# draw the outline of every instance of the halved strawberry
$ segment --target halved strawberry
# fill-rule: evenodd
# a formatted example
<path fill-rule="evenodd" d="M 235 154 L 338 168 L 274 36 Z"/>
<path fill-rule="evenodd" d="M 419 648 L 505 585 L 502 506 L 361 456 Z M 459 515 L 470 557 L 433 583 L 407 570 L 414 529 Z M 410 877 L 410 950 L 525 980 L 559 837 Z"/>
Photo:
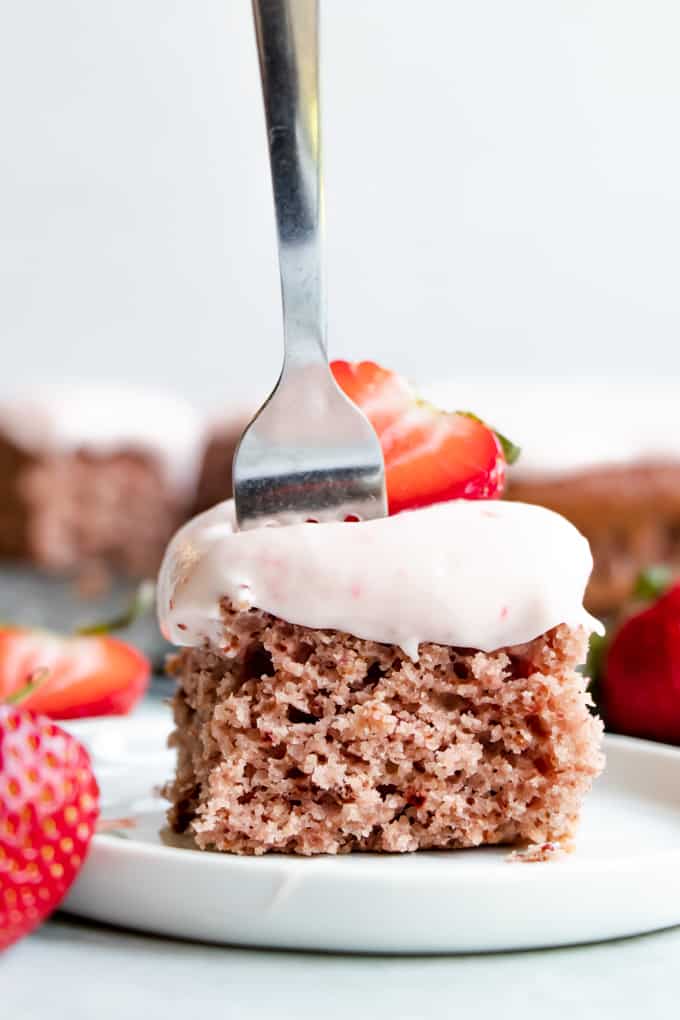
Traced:
<path fill-rule="evenodd" d="M 48 632 L 18 627 L 0 629 L 0 701 L 5 700 L 26 685 L 35 674 L 47 671 L 42 683 L 22 701 L 22 706 L 57 719 L 65 719 L 89 716 L 128 713 L 144 692 L 150 679 L 150 664 L 147 658 L 131 645 L 107 635 L 65 637 Z"/>
<path fill-rule="evenodd" d="M 503 444 L 505 440 L 473 415 L 463 412 L 444 412 L 417 398 L 406 381 L 396 374 L 372 362 L 351 363 L 335 360 L 331 365 L 336 381 L 348 397 L 364 411 L 379 436 L 385 461 L 389 512 L 394 513 L 456 498 L 487 499 L 500 497 L 504 488 L 506 457 Z M 517 450 L 508 443 L 508 449 Z"/>

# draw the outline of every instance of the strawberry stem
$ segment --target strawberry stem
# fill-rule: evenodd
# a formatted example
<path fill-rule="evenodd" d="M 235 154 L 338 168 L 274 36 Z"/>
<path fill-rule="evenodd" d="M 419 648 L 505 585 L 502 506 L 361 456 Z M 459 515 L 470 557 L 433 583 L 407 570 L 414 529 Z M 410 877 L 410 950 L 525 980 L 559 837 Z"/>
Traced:
<path fill-rule="evenodd" d="M 23 703 L 45 683 L 51 673 L 45 666 L 34 671 L 24 685 L 5 698 L 4 703 L 16 706 Z"/>
<path fill-rule="evenodd" d="M 149 580 L 141 582 L 127 606 L 121 613 L 109 619 L 80 627 L 74 632 L 79 636 L 93 636 L 105 634 L 131 626 L 135 621 L 149 612 L 155 603 L 155 584 Z"/>

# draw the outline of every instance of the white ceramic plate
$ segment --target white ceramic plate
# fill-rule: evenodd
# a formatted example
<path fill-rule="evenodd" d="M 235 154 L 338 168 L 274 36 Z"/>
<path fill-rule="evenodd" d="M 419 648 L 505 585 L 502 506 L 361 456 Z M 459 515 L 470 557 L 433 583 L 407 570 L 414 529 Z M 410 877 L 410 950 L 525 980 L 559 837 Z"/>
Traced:
<path fill-rule="evenodd" d="M 68 899 L 66 909 L 80 916 L 157 933 L 199 940 L 275 947 L 393 953 L 481 951 L 553 946 L 636 934 L 680 923 L 680 750 L 625 738 L 607 737 L 608 766 L 588 801 L 575 853 L 545 863 L 509 864 L 507 848 L 402 855 L 355 855 L 313 858 L 272 855 L 256 858 L 207 853 L 163 842 L 164 804 L 153 790 L 171 774 L 174 755 L 164 748 L 170 718 L 161 707 L 134 718 L 84 721 L 69 726 L 90 748 L 102 790 L 104 818 L 134 817 L 136 826 L 121 833 L 96 835 L 88 860 Z"/>

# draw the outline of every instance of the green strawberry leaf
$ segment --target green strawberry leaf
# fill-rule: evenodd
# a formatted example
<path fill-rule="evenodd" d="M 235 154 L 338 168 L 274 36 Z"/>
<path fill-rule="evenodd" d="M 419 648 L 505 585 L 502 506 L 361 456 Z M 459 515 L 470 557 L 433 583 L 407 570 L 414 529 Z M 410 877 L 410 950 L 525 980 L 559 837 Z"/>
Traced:
<path fill-rule="evenodd" d="M 521 447 L 513 442 L 503 434 L 494 429 L 494 432 L 503 450 L 507 465 L 514 465 L 518 460 L 521 455 Z"/>
<path fill-rule="evenodd" d="M 588 679 L 588 690 L 592 697 L 596 707 L 600 707 L 600 697 L 604 671 L 606 655 L 608 647 L 608 635 L 593 633 L 590 639 L 588 654 L 584 668 L 585 675 Z"/>
<path fill-rule="evenodd" d="M 672 582 L 673 576 L 671 568 L 663 564 L 656 564 L 648 567 L 641 571 L 636 580 L 633 592 L 634 598 L 643 601 L 653 601 L 661 597 L 667 590 Z"/>
<path fill-rule="evenodd" d="M 458 413 L 488 427 L 493 431 L 501 446 L 507 464 L 512 465 L 516 463 L 521 454 L 521 447 L 516 444 L 503 434 L 488 424 L 482 419 L 474 413 L 469 411 L 459 411 Z"/>

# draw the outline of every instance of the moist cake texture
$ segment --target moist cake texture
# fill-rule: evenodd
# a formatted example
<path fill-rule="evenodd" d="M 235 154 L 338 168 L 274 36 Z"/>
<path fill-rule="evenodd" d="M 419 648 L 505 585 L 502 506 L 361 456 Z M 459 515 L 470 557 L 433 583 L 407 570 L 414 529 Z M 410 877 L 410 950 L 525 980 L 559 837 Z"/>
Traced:
<path fill-rule="evenodd" d="M 490 653 L 425 643 L 415 664 L 397 647 L 354 638 L 349 635 L 291 625 L 255 609 L 240 612 L 227 602 L 223 603 L 224 648 L 186 648 L 169 663 L 179 685 L 174 700 L 175 732 L 171 740 L 178 752 L 177 775 L 165 791 L 172 804 L 168 818 L 175 831 L 191 833 L 199 847 L 252 855 L 273 851 L 303 854 L 338 853 L 360 850 L 403 852 L 425 849 L 568 840 L 574 835 L 582 799 L 602 765 L 600 750 L 601 723 L 589 712 L 583 677 L 574 669 L 585 657 L 587 631 L 560 626 L 531 642 Z"/>

